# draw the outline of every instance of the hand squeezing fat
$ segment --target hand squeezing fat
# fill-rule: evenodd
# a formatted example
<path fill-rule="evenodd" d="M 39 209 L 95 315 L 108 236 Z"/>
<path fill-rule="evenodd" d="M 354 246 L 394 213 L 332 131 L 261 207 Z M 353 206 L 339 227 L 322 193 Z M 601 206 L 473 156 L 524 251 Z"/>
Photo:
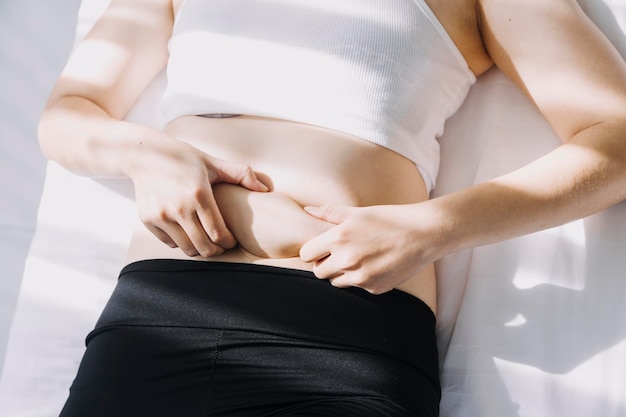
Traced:
<path fill-rule="evenodd" d="M 332 224 L 311 216 L 295 201 L 283 193 L 274 191 L 263 193 L 255 192 L 237 185 L 222 183 L 214 186 L 213 191 L 217 202 L 226 225 L 236 238 L 240 247 L 257 257 L 274 259 L 298 257 L 301 246 L 307 241 L 331 228 Z"/>

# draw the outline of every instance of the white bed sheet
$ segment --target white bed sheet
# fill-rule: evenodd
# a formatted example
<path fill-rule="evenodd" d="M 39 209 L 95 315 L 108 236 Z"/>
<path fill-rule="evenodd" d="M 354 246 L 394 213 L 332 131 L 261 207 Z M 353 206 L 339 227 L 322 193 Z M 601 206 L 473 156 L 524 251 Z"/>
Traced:
<path fill-rule="evenodd" d="M 451 255 L 438 263 L 440 282 L 439 336 L 442 360 L 442 417 L 471 417 L 626 416 L 626 305 L 621 301 L 626 291 L 626 202 L 589 218 L 528 236 Z M 38 80 L 20 105 L 28 107 L 21 119 L 9 116 L 15 101 L 2 96 L 1 178 L 3 196 L 0 236 L 2 263 L 10 266 L 0 288 L 0 343 L 14 311 L 24 258 L 26 262 L 0 385 L 0 417 L 57 416 L 84 348 L 84 336 L 92 327 L 113 286 L 123 260 L 135 212 L 130 184 L 124 180 L 93 180 L 74 176 L 53 163 L 48 164 L 32 247 L 25 253 L 34 227 L 34 213 L 43 178 L 44 163 L 35 147 L 34 126 L 45 97 L 68 51 L 79 0 L 37 3 L 33 0 L 16 0 L 0 4 L 2 50 L 1 82 Z M 503 75 L 495 70 L 480 79 L 458 114 L 448 123 L 442 142 L 442 166 L 435 194 L 441 195 L 510 170 L 553 148 L 558 142 L 536 110 Z M 601 1 L 587 0 L 582 4 L 626 57 L 626 0 Z M 131 118 L 150 123 L 159 123 L 155 105 L 163 83 L 162 75 L 134 110 Z M 84 33 L 107 0 L 84 0 L 77 32 Z"/>
<path fill-rule="evenodd" d="M 50 87 L 58 75 L 69 51 L 75 34 L 75 20 L 80 0 L 62 0 L 43 4 L 35 0 L 2 0 L 0 4 L 0 93 L 0 264 L 2 268 L 0 275 L 0 368 L 4 357 L 6 342 L 19 288 L 28 249 L 35 227 L 37 208 L 44 182 L 45 162 L 36 144 L 36 123 Z"/>

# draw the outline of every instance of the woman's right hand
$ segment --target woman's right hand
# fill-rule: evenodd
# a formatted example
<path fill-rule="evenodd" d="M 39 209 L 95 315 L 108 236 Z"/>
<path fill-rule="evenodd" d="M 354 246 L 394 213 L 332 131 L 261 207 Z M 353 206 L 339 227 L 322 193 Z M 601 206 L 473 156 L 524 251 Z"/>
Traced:
<path fill-rule="evenodd" d="M 237 184 L 252 191 L 269 191 L 257 177 L 255 172 L 247 165 L 226 161 L 212 157 L 192 146 L 164 135 L 166 139 L 141 143 L 133 156 L 129 174 L 134 184 L 136 201 L 141 219 L 147 228 L 160 240 L 171 247 L 179 247 L 189 256 L 197 256 L 208 257 L 218 255 L 237 244 L 235 237 L 227 227 L 216 203 L 211 185 L 218 183 L 226 183 Z"/>

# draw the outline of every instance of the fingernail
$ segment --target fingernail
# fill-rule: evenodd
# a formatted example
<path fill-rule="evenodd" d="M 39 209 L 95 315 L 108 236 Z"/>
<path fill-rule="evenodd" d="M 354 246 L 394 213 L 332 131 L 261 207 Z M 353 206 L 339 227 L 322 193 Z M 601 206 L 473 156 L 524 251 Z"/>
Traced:
<path fill-rule="evenodd" d="M 263 191 L 269 191 L 269 187 L 265 185 L 265 184 L 258 180 L 257 179 L 257 183 Z"/>

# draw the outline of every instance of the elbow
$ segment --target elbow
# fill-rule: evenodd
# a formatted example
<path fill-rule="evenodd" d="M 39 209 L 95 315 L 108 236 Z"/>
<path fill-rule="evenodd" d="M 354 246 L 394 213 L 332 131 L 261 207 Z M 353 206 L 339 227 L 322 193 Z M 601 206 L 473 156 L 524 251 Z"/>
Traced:
<path fill-rule="evenodd" d="M 608 128 L 612 133 L 615 138 L 616 143 L 615 150 L 615 155 L 618 159 L 626 173 L 626 111 L 625 113 L 606 122 Z"/>
<path fill-rule="evenodd" d="M 63 119 L 65 101 L 64 97 L 53 91 L 40 116 L 37 127 L 37 143 L 44 157 L 50 160 L 55 160 L 55 156 L 58 152 L 54 148 L 59 146 L 62 133 L 60 132 L 58 126 L 63 126 Z"/>
<path fill-rule="evenodd" d="M 37 128 L 37 139 L 40 150 L 47 159 L 59 162 L 69 154 L 75 153 L 77 148 L 83 148 L 86 134 L 85 129 L 85 121 L 94 119 L 94 116 L 104 113 L 90 101 L 78 96 L 63 96 L 49 101 L 41 115 Z"/>
<path fill-rule="evenodd" d="M 603 190 L 609 200 L 615 203 L 626 200 L 626 114 L 615 114 L 610 117 L 607 117 L 602 121 L 582 129 L 576 135 L 566 142 L 566 146 L 574 151 L 580 158 L 571 160 L 570 164 L 577 163 L 581 171 L 581 175 L 586 176 L 588 180 L 596 184 L 598 188 Z"/>
<path fill-rule="evenodd" d="M 46 106 L 39 120 L 37 127 L 37 139 L 38 145 L 44 157 L 50 160 L 54 160 L 54 135 L 53 133 L 54 129 L 53 114 L 52 116 L 53 110 Z"/>
<path fill-rule="evenodd" d="M 613 118 L 604 123 L 604 128 L 602 138 L 600 141 L 600 151 L 607 162 L 606 164 L 608 175 L 606 176 L 614 180 L 608 182 L 614 185 L 614 187 L 609 187 L 611 193 L 614 193 L 614 197 L 617 203 L 626 200 L 626 114 L 621 116 Z"/>

